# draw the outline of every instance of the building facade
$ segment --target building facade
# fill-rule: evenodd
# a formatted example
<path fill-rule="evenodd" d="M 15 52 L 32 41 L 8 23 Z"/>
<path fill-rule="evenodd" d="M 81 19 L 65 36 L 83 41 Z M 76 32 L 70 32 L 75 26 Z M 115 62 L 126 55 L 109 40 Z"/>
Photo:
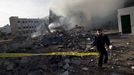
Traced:
<path fill-rule="evenodd" d="M 1 32 L 2 32 L 6 34 L 10 34 L 11 33 L 11 29 L 10 25 L 6 24 L 8 25 L 6 25 L 1 28 Z"/>
<path fill-rule="evenodd" d="M 37 28 L 41 25 L 46 25 L 47 24 L 47 20 L 43 18 L 42 19 L 36 18 L 23 18 L 15 17 L 11 17 L 9 18 L 12 32 L 13 35 L 17 37 L 28 37 L 32 35 L 33 33 L 37 32 Z"/>
<path fill-rule="evenodd" d="M 123 34 L 133 34 L 134 36 L 134 5 L 133 7 L 123 8 L 118 10 L 118 24 L 119 32 L 121 32 Z"/>

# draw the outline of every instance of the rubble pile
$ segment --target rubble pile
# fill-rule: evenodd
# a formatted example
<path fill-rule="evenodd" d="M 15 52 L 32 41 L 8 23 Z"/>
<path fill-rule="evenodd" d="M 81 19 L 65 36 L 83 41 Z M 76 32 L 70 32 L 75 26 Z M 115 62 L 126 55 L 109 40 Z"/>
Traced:
<path fill-rule="evenodd" d="M 87 51 L 90 49 L 86 49 L 89 43 L 91 43 L 92 38 L 93 40 L 93 35 L 88 31 L 84 30 L 83 27 L 81 27 L 77 26 L 77 27 L 69 31 L 61 30 L 56 31 L 52 33 L 46 34 L 42 36 L 39 36 L 34 38 L 30 38 L 21 40 L 18 39 L 20 38 L 11 41 L 7 43 L 0 43 L 1 45 L 0 50 L 1 48 L 0 52 L 15 53 L 20 52 L 18 53 L 23 53 L 27 52 L 28 53 L 33 52 L 31 53 L 36 52 L 42 52 L 45 48 L 46 53 L 47 51 L 51 51 L 50 49 L 52 48 L 53 49 L 52 46 L 56 47 L 58 47 L 53 50 L 55 51 L 69 51 L 67 50 L 72 51 L 76 51 L 78 52 L 87 50 Z"/>
<path fill-rule="evenodd" d="M 68 75 L 72 74 L 73 75 L 76 71 L 77 73 L 79 68 L 80 70 L 80 67 L 79 66 L 83 64 L 83 63 L 88 61 L 84 60 L 80 60 L 83 58 L 72 57 L 58 56 L 53 56 L 47 57 L 47 56 L 45 57 L 40 56 L 36 57 L 30 57 L 14 58 L 4 58 L 0 59 L 0 74 L 3 75 Z"/>
<path fill-rule="evenodd" d="M 134 60 L 133 56 L 134 54 L 133 50 L 134 48 L 133 46 L 134 42 L 130 40 L 133 40 L 133 38 L 129 38 L 129 40 L 125 38 L 117 38 L 111 40 L 113 45 L 113 49 L 111 51 L 107 51 L 109 52 L 109 60 L 108 64 L 104 65 L 104 69 L 98 69 L 97 66 L 98 57 L 92 56 L 77 57 L 73 56 L 37 56 L 29 57 L 9 58 L 0 58 L 0 75 L 91 75 L 89 74 L 96 75 L 129 75 L 134 74 L 133 69 L 134 71 Z M 16 52 L 31 53 L 51 52 L 75 52 L 93 52 L 97 50 L 91 50 L 90 48 L 90 44 L 92 40 L 92 35 L 85 32 L 74 32 L 73 30 L 69 32 L 71 33 L 65 32 L 57 32 L 50 34 L 45 35 L 40 41 L 33 44 L 32 48 L 23 48 L 18 50 L 10 51 L 8 51 L 8 49 L 10 50 L 10 47 L 9 44 L 7 44 L 1 45 L 1 49 L 5 48 L 6 49 L 6 46 L 9 46 L 9 48 L 6 50 L 2 50 L 1 50 L 1 52 L 5 51 L 6 52 L 11 52 L 18 53 Z M 52 39 L 56 39 L 56 42 L 55 40 L 53 41 Z M 50 41 L 47 40 L 49 39 Z"/>
<path fill-rule="evenodd" d="M 97 57 L 91 56 L 87 57 L 83 57 L 65 56 L 41 56 L 31 57 L 13 58 L 1 58 L 0 61 L 0 74 L 3 75 L 79 75 L 83 74 L 87 75 L 92 73 L 94 75 L 98 75 L 100 72 L 100 75 L 112 75 L 117 74 L 119 75 L 132 74 L 132 71 L 129 70 L 133 70 L 133 66 L 134 64 L 132 63 L 131 62 L 133 61 L 133 57 L 132 56 L 126 59 L 126 60 L 131 61 L 130 63 L 128 67 L 127 65 L 125 68 L 128 70 L 124 71 L 123 69 L 124 69 L 124 64 L 121 62 L 124 61 L 120 59 L 121 55 L 117 53 L 120 53 L 120 50 L 117 50 L 119 51 L 113 49 L 112 53 L 112 57 L 109 62 L 107 66 L 108 67 L 103 69 L 102 68 L 101 73 L 99 69 L 97 69 Z M 123 48 L 119 48 L 117 49 L 121 49 Z M 126 72 L 129 71 L 130 73 Z"/>
<path fill-rule="evenodd" d="M 62 48 L 63 52 L 64 50 L 65 52 L 68 47 L 68 50 L 73 51 L 81 51 L 79 50 L 84 51 L 86 48 L 88 43 L 91 43 L 92 38 L 93 40 L 93 35 L 88 31 L 86 31 L 82 30 L 84 31 L 80 30 L 79 31 L 73 30 L 68 31 L 70 32 L 66 31 L 60 31 L 54 32 L 50 34 L 44 35 L 42 39 L 39 43 L 40 44 L 42 44 L 45 48 L 51 46 L 57 45 L 61 47 L 58 48 Z"/>

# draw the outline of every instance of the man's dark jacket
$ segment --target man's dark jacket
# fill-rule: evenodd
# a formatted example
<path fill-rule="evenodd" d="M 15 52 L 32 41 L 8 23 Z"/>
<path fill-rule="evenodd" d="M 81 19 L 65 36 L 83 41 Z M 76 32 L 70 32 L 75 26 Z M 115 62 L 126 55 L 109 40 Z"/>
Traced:
<path fill-rule="evenodd" d="M 94 40 L 92 44 L 92 46 L 96 46 L 98 50 L 98 51 L 102 51 L 105 50 L 105 45 L 109 46 L 110 45 L 110 41 L 107 35 L 96 35 L 94 38 Z"/>

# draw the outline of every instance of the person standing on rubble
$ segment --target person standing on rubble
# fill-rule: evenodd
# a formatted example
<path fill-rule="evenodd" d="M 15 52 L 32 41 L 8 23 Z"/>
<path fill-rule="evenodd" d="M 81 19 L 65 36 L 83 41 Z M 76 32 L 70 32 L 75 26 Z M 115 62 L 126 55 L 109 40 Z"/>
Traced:
<path fill-rule="evenodd" d="M 107 48 L 111 48 L 110 40 L 107 35 L 104 34 L 102 29 L 97 29 L 96 36 L 95 34 L 94 40 L 92 44 L 92 48 L 96 47 L 99 53 L 98 67 L 102 67 L 103 65 L 103 63 L 107 63 L 108 59 L 108 53 L 105 47 L 106 45 Z"/>

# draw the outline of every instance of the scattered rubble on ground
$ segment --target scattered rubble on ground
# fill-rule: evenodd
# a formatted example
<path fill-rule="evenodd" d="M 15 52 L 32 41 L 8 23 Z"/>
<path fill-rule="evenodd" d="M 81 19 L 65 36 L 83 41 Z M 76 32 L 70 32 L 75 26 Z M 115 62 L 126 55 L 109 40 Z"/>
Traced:
<path fill-rule="evenodd" d="M 108 64 L 104 65 L 104 69 L 101 69 L 101 70 L 97 68 L 97 61 L 98 57 L 92 56 L 81 57 L 67 56 L 38 56 L 30 57 L 12 58 L 0 58 L 0 75 L 90 75 L 88 74 L 97 75 L 129 75 L 134 74 L 134 57 L 133 59 L 134 51 L 133 52 L 134 47 L 133 46 L 134 42 L 132 41 L 134 38 L 134 37 L 129 36 L 131 37 L 125 37 L 125 40 L 122 36 L 120 39 L 120 37 L 112 39 L 113 47 L 113 48 L 110 55 L 109 54 L 110 58 Z M 84 37 L 80 37 L 77 39 L 73 36 L 67 36 L 70 38 L 65 38 L 64 36 L 64 39 L 67 39 L 61 44 L 60 42 L 60 45 L 55 43 L 52 43 L 56 45 L 38 44 L 36 43 L 35 47 L 36 46 L 38 45 L 38 47 L 23 49 L 20 48 L 21 51 L 7 51 L 11 48 L 6 48 L 6 50 L 2 50 L 2 51 L 7 52 L 23 52 L 25 53 L 30 52 L 34 53 L 35 52 L 39 53 L 42 52 L 54 52 L 61 51 L 59 52 L 65 51 L 65 52 L 69 51 L 80 52 L 93 51 L 93 52 L 97 50 L 90 50 L 90 46 L 90 42 L 92 38 L 86 40 L 88 43 L 85 42 L 85 38 Z M 9 44 L 4 44 L 0 46 L 5 46 L 0 48 L 2 49 L 8 45 Z M 84 39 L 80 40 L 78 40 L 82 38 Z M 70 40 L 71 38 L 71 42 Z M 89 48 L 87 48 L 88 46 Z"/>

